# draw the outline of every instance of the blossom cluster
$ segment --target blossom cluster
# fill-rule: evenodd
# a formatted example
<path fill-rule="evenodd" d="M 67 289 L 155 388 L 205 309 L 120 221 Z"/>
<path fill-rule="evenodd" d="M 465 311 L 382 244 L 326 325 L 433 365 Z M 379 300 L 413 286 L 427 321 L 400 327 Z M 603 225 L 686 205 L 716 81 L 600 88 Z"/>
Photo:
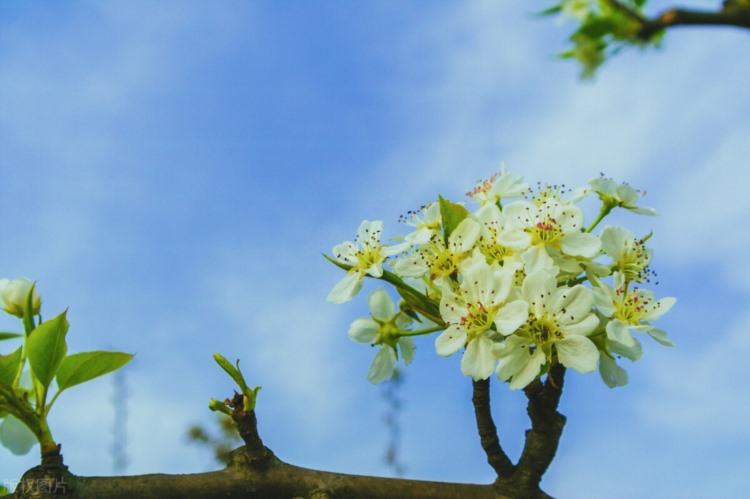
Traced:
<path fill-rule="evenodd" d="M 615 359 L 623 357 L 636 361 L 642 354 L 641 342 L 632 333 L 646 333 L 662 345 L 673 346 L 666 333 L 651 324 L 670 309 L 676 300 L 670 297 L 657 299 L 655 293 L 641 286 L 650 282 L 652 250 L 645 245 L 651 234 L 639 238 L 626 228 L 610 225 L 594 233 L 603 219 L 616 207 L 639 214 L 656 215 L 655 209 L 635 206 L 641 196 L 634 188 L 602 176 L 593 180 L 585 187 L 567 192 L 557 185 L 532 189 L 517 175 L 501 172 L 479 183 L 467 196 L 475 206 L 471 212 L 464 203 L 454 203 L 441 198 L 401 218 L 413 230 L 394 239 L 394 245 L 381 242 L 383 227 L 382 221 L 362 221 L 355 239 L 335 246 L 330 261 L 347 271 L 345 276 L 332 290 L 327 299 L 335 304 L 349 301 L 360 291 L 365 276 L 381 280 L 393 286 L 401 298 L 398 308 L 383 287 L 368 295 L 371 317 L 354 320 L 348 332 L 354 341 L 380 346 L 367 376 L 374 383 L 390 378 L 400 357 L 409 365 L 414 355 L 414 336 L 437 333 L 434 346 L 438 355 L 449 356 L 462 351 L 461 372 L 475 380 L 488 379 L 494 372 L 513 389 L 522 389 L 557 363 L 583 373 L 599 370 L 605 383 L 611 387 L 627 384 L 627 374 Z M 595 194 L 602 204 L 598 216 L 586 227 L 580 201 Z"/>

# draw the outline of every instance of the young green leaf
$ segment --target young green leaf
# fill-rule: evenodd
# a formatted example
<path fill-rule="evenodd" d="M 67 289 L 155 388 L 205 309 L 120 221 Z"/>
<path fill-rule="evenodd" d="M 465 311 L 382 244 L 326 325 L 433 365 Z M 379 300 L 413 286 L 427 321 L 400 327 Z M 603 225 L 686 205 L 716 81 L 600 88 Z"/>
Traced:
<path fill-rule="evenodd" d="M 215 360 L 224 371 L 227 372 L 238 385 L 243 393 L 248 389 L 248 388 L 243 376 L 239 370 L 239 367 L 236 368 L 224 357 L 220 354 L 216 353 L 213 356 Z"/>
<path fill-rule="evenodd" d="M 444 239 L 447 246 L 449 237 L 453 231 L 469 214 L 468 210 L 462 205 L 448 201 L 441 196 L 439 196 L 439 203 L 442 222 Z"/>
<path fill-rule="evenodd" d="M 29 333 L 27 341 L 27 354 L 32 372 L 36 378 L 44 387 L 48 388 L 67 352 L 67 346 L 65 342 L 65 337 L 69 328 L 69 324 L 66 318 L 67 310 L 54 318 L 42 323 Z"/>
<path fill-rule="evenodd" d="M 22 347 L 20 347 L 14 352 L 7 355 L 0 355 L 0 384 L 4 385 L 11 386 L 14 382 L 21 364 L 22 354 Z"/>
<path fill-rule="evenodd" d="M 3 340 L 21 337 L 22 335 L 18 333 L 6 332 L 0 332 L 0 341 Z"/>
<path fill-rule="evenodd" d="M 114 371 L 125 365 L 133 358 L 132 354 L 118 352 L 100 351 L 92 351 L 90 352 L 83 352 L 67 356 L 62 360 L 57 371 L 56 380 L 60 391 Z"/>

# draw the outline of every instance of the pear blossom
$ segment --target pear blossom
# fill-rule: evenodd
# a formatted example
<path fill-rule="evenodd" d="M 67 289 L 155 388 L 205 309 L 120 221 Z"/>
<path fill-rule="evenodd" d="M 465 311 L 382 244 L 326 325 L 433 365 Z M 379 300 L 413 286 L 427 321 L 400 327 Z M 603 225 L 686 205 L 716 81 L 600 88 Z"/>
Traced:
<path fill-rule="evenodd" d="M 599 352 L 596 346 L 588 337 L 599 325 L 599 320 L 592 311 L 594 297 L 591 290 L 581 285 L 570 287 L 557 287 L 556 276 L 545 270 L 540 270 L 527 276 L 522 287 L 522 297 L 529 303 L 529 315 L 525 325 L 520 328 L 513 338 L 493 347 L 493 353 L 501 360 L 497 370 L 499 378 L 505 381 L 512 378 L 510 385 L 512 389 L 524 388 L 539 374 L 543 365 L 554 362 L 556 353 L 557 360 L 565 366 L 583 373 L 596 371 L 599 360 Z"/>
<path fill-rule="evenodd" d="M 488 264 L 496 263 L 518 271 L 523 265 L 520 256 L 531 245 L 531 238 L 526 232 L 511 226 L 507 226 L 503 215 L 499 208 L 496 204 L 486 204 L 475 212 L 474 216 L 481 225 L 481 233 L 476 244 L 480 251 L 486 258 Z"/>
<path fill-rule="evenodd" d="M 479 202 L 483 205 L 490 203 L 495 204 L 499 202 L 503 199 L 520 197 L 529 191 L 529 185 L 523 182 L 523 177 L 518 177 L 511 173 L 505 173 L 503 170 L 482 181 L 471 191 L 466 195 Z"/>
<path fill-rule="evenodd" d="M 656 209 L 645 207 L 637 207 L 636 204 L 639 198 L 639 191 L 624 183 L 619 184 L 612 179 L 603 177 L 593 179 L 589 182 L 592 188 L 598 195 L 605 205 L 611 207 L 619 206 L 639 214 L 652 215 L 658 215 Z"/>
<path fill-rule="evenodd" d="M 540 269 L 554 267 L 554 262 L 545 248 L 555 249 L 566 255 L 592 258 L 598 255 L 601 247 L 601 242 L 598 237 L 592 234 L 581 232 L 583 221 L 583 214 L 580 208 L 553 197 L 545 200 L 539 205 L 524 201 L 513 202 L 504 208 L 503 213 L 508 223 L 526 232 L 531 238 L 531 245 L 522 256 L 528 274 Z"/>
<path fill-rule="evenodd" d="M 408 246 L 426 244 L 433 235 L 439 233 L 441 220 L 440 207 L 438 203 L 430 203 L 418 210 L 408 212 L 406 216 L 399 217 L 402 222 L 415 228 L 415 230 L 404 237 L 404 241 L 410 244 Z"/>
<path fill-rule="evenodd" d="M 25 278 L 20 278 L 11 280 L 4 278 L 0 280 L 0 300 L 5 311 L 10 314 L 18 317 L 23 318 L 27 306 L 28 298 L 33 282 Z M 41 299 L 35 287 L 34 288 L 31 299 L 31 307 L 32 305 L 31 315 L 38 315 L 41 307 Z"/>
<path fill-rule="evenodd" d="M 480 234 L 480 225 L 469 217 L 460 222 L 456 228 L 450 233 L 447 246 L 441 234 L 432 234 L 429 241 L 418 248 L 411 254 L 397 260 L 392 266 L 394 272 L 403 277 L 412 277 L 417 278 L 427 275 L 432 280 L 450 275 L 456 272 L 462 261 L 468 257 Z"/>
<path fill-rule="evenodd" d="M 379 279 L 383 274 L 383 263 L 387 257 L 400 252 L 400 248 L 384 246 L 380 244 L 383 222 L 365 220 L 360 225 L 354 242 L 347 241 L 333 247 L 333 255 L 338 261 L 352 266 L 342 280 L 332 289 L 327 298 L 329 302 L 338 304 L 346 302 L 355 296 L 362 287 L 364 275 L 369 275 Z"/>
<path fill-rule="evenodd" d="M 605 317 L 609 318 L 606 328 L 608 338 L 627 347 L 632 347 L 635 341 L 629 331 L 645 332 L 658 342 L 666 346 L 673 346 L 672 342 L 668 340 L 665 332 L 652 326 L 650 322 L 655 320 L 671 309 L 676 302 L 676 298 L 668 297 L 657 301 L 654 292 L 636 287 L 629 291 L 623 272 L 615 272 L 613 275 L 615 287 L 613 288 L 601 282 L 594 288 L 596 307 Z"/>
<path fill-rule="evenodd" d="M 368 380 L 376 384 L 392 377 L 396 365 L 399 349 L 406 365 L 410 364 L 413 358 L 415 347 L 412 338 L 399 335 L 399 331 L 403 331 L 411 325 L 412 319 L 403 312 L 396 312 L 395 305 L 384 288 L 379 288 L 368 295 L 368 303 L 372 317 L 356 319 L 350 326 L 349 335 L 352 340 L 373 345 L 381 345 L 368 371 Z"/>
<path fill-rule="evenodd" d="M 380 245 L 381 222 L 363 222 L 355 242 L 346 242 L 334 248 L 335 258 L 348 270 L 347 276 L 329 293 L 329 300 L 340 304 L 359 292 L 364 276 L 382 277 L 396 288 L 404 300 L 399 311 L 383 289 L 368 296 L 372 317 L 353 321 L 349 333 L 353 340 L 379 346 L 367 378 L 376 383 L 391 377 L 400 355 L 408 365 L 415 349 L 411 337 L 443 331 L 435 338 L 436 353 L 445 357 L 462 351 L 461 372 L 475 380 L 486 379 L 494 371 L 515 390 L 527 386 L 557 363 L 585 374 L 597 370 L 608 387 L 625 386 L 628 374 L 618 362 L 622 357 L 635 361 L 643 355 L 641 343 L 630 333 L 645 332 L 662 345 L 673 345 L 666 333 L 651 324 L 674 305 L 675 298 L 656 299 L 654 293 L 633 286 L 655 275 L 650 268 L 653 251 L 644 245 L 651 235 L 639 238 L 623 227 L 607 226 L 597 236 L 592 232 L 616 206 L 638 213 L 657 214 L 653 209 L 636 206 L 640 193 L 629 186 L 601 177 L 572 192 L 561 185 L 548 185 L 531 190 L 522 177 L 501 170 L 466 194 L 480 205 L 470 213 L 462 202 L 452 202 L 442 198 L 400 218 L 412 231 L 393 239 L 399 242 L 391 246 Z M 584 226 L 584 213 L 576 203 L 594 193 L 602 201 L 598 216 L 589 226 Z M 419 313 L 433 323 L 425 328 L 412 331 L 406 329 Z M 399 258 L 388 260 L 392 273 L 383 276 L 386 259 L 397 254 Z M 508 203 L 504 200 L 523 196 L 527 199 Z"/>
<path fill-rule="evenodd" d="M 640 282 L 646 280 L 649 274 L 648 266 L 651 261 L 653 251 L 646 247 L 643 239 L 637 240 L 632 232 L 622 227 L 607 226 L 602 230 L 600 237 L 602 244 L 602 251 L 614 260 L 614 267 L 623 274 L 627 281 L 633 280 Z"/>
<path fill-rule="evenodd" d="M 506 336 L 511 334 L 526 321 L 528 314 L 528 304 L 521 299 L 506 303 L 511 291 L 513 280 L 513 272 L 495 265 L 490 266 L 483 262 L 472 266 L 465 271 L 461 284 L 455 289 L 444 290 L 440 304 L 440 313 L 443 319 L 450 326 L 435 340 L 436 352 L 442 356 L 449 356 L 466 346 L 461 363 L 462 373 L 476 380 L 489 378 L 495 367 L 496 360 L 492 353 L 493 336 L 499 333 Z"/>

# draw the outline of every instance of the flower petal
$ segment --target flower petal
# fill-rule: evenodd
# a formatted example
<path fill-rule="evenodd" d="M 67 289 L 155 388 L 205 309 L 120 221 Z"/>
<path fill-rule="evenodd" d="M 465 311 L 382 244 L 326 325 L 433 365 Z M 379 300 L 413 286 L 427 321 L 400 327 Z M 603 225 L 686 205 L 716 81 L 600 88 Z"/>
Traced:
<path fill-rule="evenodd" d="M 369 318 L 359 318 L 351 323 L 348 333 L 349 337 L 353 340 L 360 343 L 373 344 L 377 339 L 379 326 L 376 322 Z"/>
<path fill-rule="evenodd" d="M 628 324 L 618 318 L 607 322 L 606 330 L 608 339 L 615 341 L 627 347 L 632 347 L 635 341 L 629 331 Z"/>
<path fill-rule="evenodd" d="M 398 345 L 400 348 L 401 354 L 405 364 L 408 365 L 412 362 L 416 348 L 413 339 L 409 337 L 403 337 L 398 340 Z"/>
<path fill-rule="evenodd" d="M 529 303 L 531 312 L 536 316 L 540 317 L 544 314 L 546 302 L 556 288 L 557 283 L 554 277 L 550 272 L 543 270 L 539 270 L 535 272 L 527 275 L 522 285 L 522 297 Z"/>
<path fill-rule="evenodd" d="M 501 334 L 508 336 L 514 332 L 528 319 L 529 307 L 528 303 L 523 300 L 516 300 L 507 304 L 500 309 L 495 317 L 494 323 Z"/>
<path fill-rule="evenodd" d="M 583 373 L 592 372 L 596 370 L 599 362 L 599 352 L 595 344 L 586 337 L 578 335 L 571 335 L 555 342 L 559 360 L 565 367 L 574 369 Z"/>
<path fill-rule="evenodd" d="M 648 333 L 654 340 L 663 345 L 673 347 L 676 345 L 672 341 L 668 339 L 666 332 L 662 330 L 654 328 L 648 331 Z"/>
<path fill-rule="evenodd" d="M 483 335 L 480 335 L 468 344 L 461 361 L 461 370 L 464 375 L 470 376 L 476 381 L 480 379 L 486 379 L 491 375 L 495 368 L 497 361 L 491 350 L 493 343 L 490 339 Z"/>
<path fill-rule="evenodd" d="M 438 336 L 435 341 L 435 345 L 438 355 L 445 356 L 450 356 L 462 348 L 466 345 L 467 336 L 466 332 L 454 325 L 452 325 Z"/>
<path fill-rule="evenodd" d="M 601 248 L 601 240 L 596 236 L 590 233 L 572 232 L 564 235 L 560 242 L 562 252 L 568 255 L 575 256 L 579 256 L 587 258 L 593 258 L 598 254 Z"/>
<path fill-rule="evenodd" d="M 349 301 L 358 293 L 362 286 L 363 282 L 361 272 L 356 272 L 349 271 L 342 280 L 338 282 L 329 294 L 326 300 L 332 303 L 339 304 Z"/>
<path fill-rule="evenodd" d="M 587 336 L 594 332 L 599 325 L 600 322 L 598 317 L 594 313 L 589 313 L 577 322 L 571 322 L 566 324 L 562 324 L 561 328 L 566 335 L 574 335 Z"/>
<path fill-rule="evenodd" d="M 625 386 L 628 381 L 628 375 L 626 371 L 616 363 L 614 359 L 603 352 L 600 352 L 600 357 L 599 368 L 602 379 L 609 388 L 614 388 L 618 386 Z"/>
<path fill-rule="evenodd" d="M 386 321 L 391 319 L 395 313 L 395 305 L 385 289 L 381 287 L 370 293 L 368 297 L 368 305 L 373 318 L 383 321 Z"/>
<path fill-rule="evenodd" d="M 480 233 L 481 229 L 479 223 L 474 220 L 469 218 L 464 218 L 449 236 L 449 248 L 456 255 L 468 252 L 474 245 Z"/>
<path fill-rule="evenodd" d="M 392 348 L 388 346 L 383 346 L 377 353 L 370 366 L 367 377 L 369 382 L 376 384 L 392 377 L 396 362 L 396 355 Z"/>
<path fill-rule="evenodd" d="M 507 338 L 504 342 L 493 344 L 492 349 L 493 354 L 501 361 L 496 369 L 499 379 L 504 381 L 508 380 L 525 366 L 530 356 L 529 350 L 530 342 L 526 339 L 514 335 Z"/>
<path fill-rule="evenodd" d="M 526 273 L 529 274 L 542 270 L 550 270 L 555 269 L 554 261 L 547 252 L 545 246 L 541 245 L 535 245 L 527 249 L 521 256 Z"/>
<path fill-rule="evenodd" d="M 358 262 L 356 256 L 357 248 L 351 241 L 346 241 L 336 246 L 332 249 L 332 253 L 335 258 L 340 261 L 350 265 L 356 265 Z"/>
<path fill-rule="evenodd" d="M 532 355 L 528 359 L 523 369 L 515 375 L 512 378 L 509 388 L 514 390 L 524 388 L 538 376 L 541 370 L 541 368 L 546 362 L 546 358 L 541 349 L 536 349 Z"/>

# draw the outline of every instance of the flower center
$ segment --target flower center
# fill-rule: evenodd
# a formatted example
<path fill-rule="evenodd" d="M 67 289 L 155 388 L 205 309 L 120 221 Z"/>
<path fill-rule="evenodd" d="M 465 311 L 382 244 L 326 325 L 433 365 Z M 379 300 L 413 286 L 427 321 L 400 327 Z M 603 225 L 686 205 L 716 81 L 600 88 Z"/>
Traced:
<path fill-rule="evenodd" d="M 634 288 L 633 291 L 622 299 L 615 302 L 615 317 L 631 324 L 636 325 L 640 324 L 641 319 L 648 311 L 651 305 L 652 300 L 638 292 L 638 288 Z M 620 289 L 616 289 L 616 293 L 621 294 L 624 292 Z"/>
<path fill-rule="evenodd" d="M 494 310 L 487 310 L 482 303 L 476 302 L 478 303 L 467 303 L 467 310 L 466 315 L 462 316 L 461 319 L 460 325 L 466 329 L 469 342 L 491 327 L 494 318 L 495 312 Z"/>
<path fill-rule="evenodd" d="M 545 315 L 539 318 L 530 316 L 527 325 L 528 331 L 530 335 L 535 341 L 537 343 L 544 343 L 556 340 L 560 340 L 565 338 L 556 321 L 555 321 L 545 314 Z"/>
<path fill-rule="evenodd" d="M 563 236 L 563 232 L 557 220 L 549 215 L 546 215 L 532 227 L 527 230 L 532 238 L 532 244 L 550 245 L 556 242 Z"/>
<path fill-rule="evenodd" d="M 370 269 L 374 265 L 383 260 L 381 253 L 382 246 L 376 246 L 364 245 L 364 247 L 355 253 L 357 260 L 357 268 L 364 270 Z"/>

